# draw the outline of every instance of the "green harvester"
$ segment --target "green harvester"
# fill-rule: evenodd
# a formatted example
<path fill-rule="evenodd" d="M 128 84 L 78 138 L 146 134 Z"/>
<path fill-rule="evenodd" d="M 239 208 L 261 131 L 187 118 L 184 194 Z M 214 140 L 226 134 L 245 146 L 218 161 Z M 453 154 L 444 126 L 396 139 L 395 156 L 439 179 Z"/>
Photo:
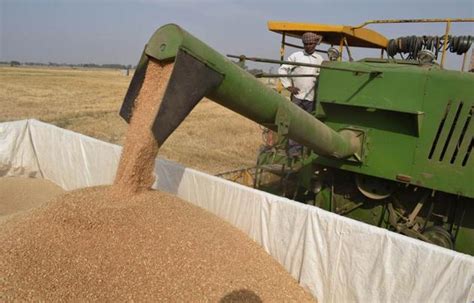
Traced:
<path fill-rule="evenodd" d="M 398 22 L 397 20 L 373 21 L 354 27 L 282 22 L 269 22 L 269 29 L 282 35 L 282 57 L 278 60 L 238 56 L 241 61 L 246 60 L 283 64 L 284 46 L 298 47 L 285 41 L 289 37 L 297 38 L 309 30 L 324 36 L 323 42 L 331 47 L 320 52 L 337 54 L 320 66 L 316 99 L 317 106 L 311 115 L 291 102 L 282 94 L 279 86 L 271 87 L 175 24 L 164 25 L 154 33 L 145 48 L 120 111 L 121 116 L 128 121 L 133 113 L 133 105 L 140 90 L 149 60 L 174 63 L 174 67 L 152 130 L 160 147 L 204 96 L 264 126 L 273 139 L 262 147 L 255 167 L 239 171 L 251 176 L 252 186 L 421 240 L 474 256 L 474 160 L 471 154 L 474 143 L 474 73 L 443 69 L 445 55 L 450 50 L 466 57 L 472 38 L 468 36 L 456 37 L 450 35 L 448 25 L 446 35 L 429 40 L 434 46 L 429 50 L 426 38 L 420 47 L 396 48 L 411 43 L 416 38 L 404 37 L 394 41 L 364 27 L 370 23 Z M 352 61 L 351 46 L 381 49 L 381 58 Z M 301 155 L 296 158 L 287 156 L 286 145 L 288 137 L 304 145 Z M 344 48 L 351 61 L 341 61 Z M 446 23 L 472 21 L 447 19 L 441 21 Z M 439 20 L 412 20 L 412 22 L 434 22 Z M 394 58 L 399 52 L 406 55 L 400 59 Z M 259 74 L 264 77 L 275 78 L 273 74 Z M 436 62 L 438 55 L 442 56 L 440 64 Z"/>

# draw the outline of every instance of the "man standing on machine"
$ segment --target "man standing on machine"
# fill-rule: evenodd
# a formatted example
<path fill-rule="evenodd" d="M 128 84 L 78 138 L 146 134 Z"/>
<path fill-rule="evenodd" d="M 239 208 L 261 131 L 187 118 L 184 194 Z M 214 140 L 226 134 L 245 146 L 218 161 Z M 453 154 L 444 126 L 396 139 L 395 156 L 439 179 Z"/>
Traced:
<path fill-rule="evenodd" d="M 301 77 L 281 77 L 280 79 L 282 84 L 291 94 L 291 101 L 307 112 L 312 112 L 315 107 L 315 88 L 317 79 L 317 75 L 319 75 L 319 69 L 314 67 L 298 66 L 286 64 L 280 66 L 278 73 L 282 75 L 299 75 L 303 74 L 315 76 Z M 320 65 L 323 61 L 323 57 L 315 52 L 316 46 L 322 41 L 322 36 L 311 32 L 307 32 L 302 35 L 302 41 L 305 49 L 294 53 L 289 56 L 287 61 Z M 289 142 L 288 155 L 291 157 L 296 157 L 301 155 L 302 147 L 301 145 L 290 139 Z"/>

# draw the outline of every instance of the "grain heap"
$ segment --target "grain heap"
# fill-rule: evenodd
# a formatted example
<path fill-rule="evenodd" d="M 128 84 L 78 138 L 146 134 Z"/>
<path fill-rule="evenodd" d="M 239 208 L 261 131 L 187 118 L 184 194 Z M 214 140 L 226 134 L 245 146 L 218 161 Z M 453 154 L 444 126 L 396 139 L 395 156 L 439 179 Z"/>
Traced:
<path fill-rule="evenodd" d="M 312 302 L 313 298 L 298 285 L 282 267 L 244 234 L 219 218 L 197 207 L 164 193 L 149 190 L 153 180 L 152 167 L 158 148 L 146 127 L 155 116 L 157 105 L 151 99 L 160 99 L 173 66 L 150 62 L 129 129 L 126 143 L 114 186 L 90 188 L 70 192 L 31 212 L 14 217 L 0 226 L 0 301 L 26 300 L 65 301 L 122 301 L 126 300 L 143 301 L 178 301 L 189 302 L 204 301 L 241 302 L 281 301 Z"/>
<path fill-rule="evenodd" d="M 2 177 L 0 180 L 0 222 L 6 219 L 11 215 L 37 207 L 45 203 L 64 192 L 62 188 L 55 184 L 47 180 L 34 178 L 10 177 Z"/>

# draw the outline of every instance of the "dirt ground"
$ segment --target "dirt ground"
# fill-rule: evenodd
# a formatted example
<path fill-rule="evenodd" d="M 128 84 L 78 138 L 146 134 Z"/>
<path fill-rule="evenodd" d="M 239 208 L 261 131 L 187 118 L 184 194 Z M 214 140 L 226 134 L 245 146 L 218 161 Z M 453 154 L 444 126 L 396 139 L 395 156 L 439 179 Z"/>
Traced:
<path fill-rule="evenodd" d="M 119 70 L 93 69 L 10 67 L 0 67 L 0 122 L 33 118 L 109 142 L 122 145 L 127 124 L 117 115 L 132 76 L 123 76 Z M 159 155 L 160 156 L 209 173 L 217 173 L 253 165 L 261 143 L 261 131 L 259 125 L 211 101 L 205 99 L 199 103 L 190 115 L 161 148 Z"/>

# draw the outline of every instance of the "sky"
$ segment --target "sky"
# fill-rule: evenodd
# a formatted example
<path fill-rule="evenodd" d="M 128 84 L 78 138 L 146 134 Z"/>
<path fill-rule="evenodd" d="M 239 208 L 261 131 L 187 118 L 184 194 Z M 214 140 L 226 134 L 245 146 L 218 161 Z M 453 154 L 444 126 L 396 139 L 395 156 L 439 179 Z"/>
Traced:
<path fill-rule="evenodd" d="M 147 41 L 156 29 L 167 23 L 176 23 L 223 54 L 232 54 L 271 58 L 279 58 L 280 36 L 267 30 L 267 21 L 271 20 L 318 23 L 355 25 L 367 20 L 380 19 L 421 18 L 474 18 L 474 0 L 466 0 L 296 0 L 290 1 L 272 0 L 200 0 L 58 0 L 0 0 L 0 61 L 18 60 L 22 62 L 91 63 L 101 64 L 112 63 L 135 65 Z M 390 38 L 408 35 L 436 34 L 441 36 L 444 32 L 444 24 L 425 24 L 423 25 L 372 25 L 368 27 L 375 30 Z M 474 35 L 474 23 L 469 23 L 453 24 L 452 31 L 458 35 Z M 447 65 L 453 68 L 460 64 L 459 58 L 450 59 Z M 355 50 L 356 59 L 370 54 L 365 51 Z"/>

